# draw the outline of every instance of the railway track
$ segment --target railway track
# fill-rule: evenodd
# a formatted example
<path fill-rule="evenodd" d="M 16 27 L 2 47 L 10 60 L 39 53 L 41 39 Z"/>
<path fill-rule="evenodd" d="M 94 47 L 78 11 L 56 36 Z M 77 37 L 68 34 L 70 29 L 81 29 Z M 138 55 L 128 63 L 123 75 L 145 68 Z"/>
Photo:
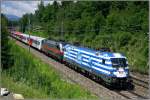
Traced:
<path fill-rule="evenodd" d="M 131 74 L 131 78 L 132 78 L 134 84 L 140 86 L 144 88 L 149 89 L 149 82 L 144 80 L 141 78 L 141 79 L 136 76 L 135 76 Z"/>
<path fill-rule="evenodd" d="M 65 80 L 68 80 L 72 82 L 73 83 L 78 84 L 89 91 L 94 94 L 100 98 L 105 99 L 109 99 L 113 100 L 112 99 L 116 100 L 118 99 L 120 100 L 125 99 L 123 100 L 130 99 L 148 99 L 148 95 L 146 91 L 148 91 L 148 89 L 143 87 L 139 85 L 135 85 L 135 89 L 133 90 L 112 90 L 102 85 L 97 82 L 92 80 L 87 77 L 86 78 L 83 74 L 76 72 L 78 71 L 73 70 L 70 68 L 65 66 L 65 65 L 58 62 L 54 60 L 47 56 L 46 56 L 42 53 L 32 48 L 31 47 L 30 52 L 33 54 L 37 57 L 39 58 L 46 63 L 47 63 L 56 69 L 56 71 L 58 71 Z M 17 44 L 22 47 L 26 49 L 30 48 L 26 45 L 18 41 L 17 42 L 16 44 Z"/>
<path fill-rule="evenodd" d="M 141 99 L 139 100 L 144 99 L 148 99 L 148 97 L 143 96 L 139 95 L 136 93 L 132 91 L 116 91 L 118 94 L 126 98 L 127 99 Z"/>
<path fill-rule="evenodd" d="M 149 97 L 148 93 L 149 95 L 149 87 L 148 76 L 146 79 L 141 77 L 137 77 L 136 75 L 131 74 L 131 77 L 133 81 L 134 87 L 135 85 L 135 90 L 130 92 L 136 94 L 140 97 L 142 98 L 146 98 L 145 99 Z"/>

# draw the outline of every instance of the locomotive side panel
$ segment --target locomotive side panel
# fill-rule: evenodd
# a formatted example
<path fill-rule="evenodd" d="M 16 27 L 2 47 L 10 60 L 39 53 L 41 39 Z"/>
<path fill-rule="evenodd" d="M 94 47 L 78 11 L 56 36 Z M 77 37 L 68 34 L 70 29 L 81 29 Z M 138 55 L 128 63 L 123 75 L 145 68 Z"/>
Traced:
<path fill-rule="evenodd" d="M 69 47 L 64 48 L 66 49 L 64 53 L 64 60 L 67 62 L 77 66 L 80 68 L 85 70 L 92 74 L 97 76 L 108 82 L 109 78 L 110 78 L 109 73 L 110 75 L 110 70 L 105 68 L 104 70 L 103 68 L 106 66 L 102 65 L 100 66 L 104 67 L 102 68 L 99 66 L 101 64 L 97 63 L 98 61 L 101 62 L 101 61 L 98 56 L 97 56 L 92 52 L 90 52 L 84 51 L 77 47 L 67 46 Z"/>
<path fill-rule="evenodd" d="M 120 80 L 125 83 L 127 81 L 128 77 L 128 67 L 125 65 L 119 65 L 119 69 L 112 66 L 113 65 L 112 62 L 111 57 L 115 57 L 111 55 L 116 55 L 115 53 L 102 52 L 98 52 L 90 49 L 78 47 L 70 45 L 68 45 L 63 48 L 65 48 L 64 55 L 64 60 L 69 63 L 73 64 L 74 66 L 77 65 L 77 67 L 83 69 L 87 71 L 93 75 L 100 78 L 104 81 L 109 84 L 114 83 L 121 82 L 117 80 Z M 124 58 L 117 58 L 120 59 L 126 59 Z M 116 56 L 119 57 L 123 57 L 121 56 Z M 121 73 L 119 72 L 122 71 Z M 118 55 L 120 54 L 116 54 Z M 117 63 L 119 64 L 119 62 Z M 115 74 L 116 73 L 118 74 Z"/>
<path fill-rule="evenodd" d="M 63 53 L 60 51 L 59 46 L 57 43 L 58 42 L 47 40 L 43 43 L 42 47 L 42 51 L 49 55 L 54 57 L 59 60 L 62 61 L 63 57 Z"/>

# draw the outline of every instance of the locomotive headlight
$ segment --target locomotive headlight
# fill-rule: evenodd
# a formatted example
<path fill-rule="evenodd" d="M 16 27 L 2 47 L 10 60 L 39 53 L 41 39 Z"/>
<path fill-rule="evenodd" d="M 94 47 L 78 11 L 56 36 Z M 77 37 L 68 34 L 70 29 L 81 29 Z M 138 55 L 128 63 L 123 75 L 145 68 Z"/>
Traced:
<path fill-rule="evenodd" d="M 113 76 L 117 76 L 114 74 L 117 72 L 111 72 L 112 77 Z"/>
<path fill-rule="evenodd" d="M 112 78 L 112 82 L 115 83 L 116 82 L 116 78 Z"/>

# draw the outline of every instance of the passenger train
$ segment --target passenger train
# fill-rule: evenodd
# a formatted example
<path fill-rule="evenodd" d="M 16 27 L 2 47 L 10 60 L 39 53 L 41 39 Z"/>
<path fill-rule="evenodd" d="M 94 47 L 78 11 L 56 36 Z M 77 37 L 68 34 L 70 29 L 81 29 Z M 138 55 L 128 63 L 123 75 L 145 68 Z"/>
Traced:
<path fill-rule="evenodd" d="M 124 54 L 119 53 L 111 52 L 108 50 L 100 49 L 102 50 L 95 50 L 88 48 L 80 46 L 73 45 L 65 42 L 49 40 L 45 38 L 29 35 L 21 33 L 22 32 L 11 31 L 11 36 L 31 46 L 44 53 L 45 54 L 57 59 L 58 60 L 62 62 L 60 63 L 68 64 L 74 67 L 75 68 L 79 69 L 95 78 L 96 80 L 105 82 L 106 83 L 110 85 L 119 85 L 121 86 L 131 82 L 131 79 L 129 73 L 129 68 L 127 59 Z"/>

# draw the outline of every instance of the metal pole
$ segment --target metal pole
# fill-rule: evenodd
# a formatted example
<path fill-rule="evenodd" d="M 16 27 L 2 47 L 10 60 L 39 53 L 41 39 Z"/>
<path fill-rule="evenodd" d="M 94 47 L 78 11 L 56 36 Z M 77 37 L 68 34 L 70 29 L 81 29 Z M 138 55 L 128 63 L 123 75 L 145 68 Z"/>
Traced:
<path fill-rule="evenodd" d="M 30 15 L 28 19 L 29 19 L 28 32 L 29 30 L 29 53 L 30 51 Z"/>
<path fill-rule="evenodd" d="M 63 40 L 63 22 L 62 20 L 61 29 L 61 40 Z"/>
<path fill-rule="evenodd" d="M 21 23 L 21 30 L 23 33 L 23 25 Z"/>
<path fill-rule="evenodd" d="M 61 40 L 63 40 L 63 30 L 64 32 L 63 27 L 63 22 L 65 15 L 64 14 L 66 13 L 61 14 L 63 15 L 61 19 L 62 20 L 61 25 Z M 64 12 L 64 8 L 62 6 L 62 12 Z"/>

